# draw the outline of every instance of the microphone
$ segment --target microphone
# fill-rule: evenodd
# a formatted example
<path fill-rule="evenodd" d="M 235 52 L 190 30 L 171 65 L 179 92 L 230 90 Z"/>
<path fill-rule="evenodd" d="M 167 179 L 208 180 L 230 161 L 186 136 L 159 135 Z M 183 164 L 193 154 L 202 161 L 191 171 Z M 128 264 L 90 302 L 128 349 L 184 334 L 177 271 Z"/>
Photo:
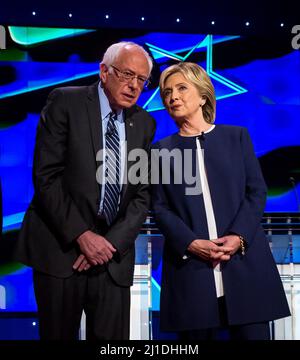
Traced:
<path fill-rule="evenodd" d="M 297 188 L 295 182 L 295 178 L 291 176 L 290 178 L 289 176 L 289 180 L 293 188 L 295 195 L 298 211 L 300 214 L 300 205 L 298 193 Z"/>
<path fill-rule="evenodd" d="M 197 136 L 198 140 L 199 140 L 201 149 L 204 149 L 204 143 L 205 137 L 205 133 L 202 131 L 200 135 Z"/>

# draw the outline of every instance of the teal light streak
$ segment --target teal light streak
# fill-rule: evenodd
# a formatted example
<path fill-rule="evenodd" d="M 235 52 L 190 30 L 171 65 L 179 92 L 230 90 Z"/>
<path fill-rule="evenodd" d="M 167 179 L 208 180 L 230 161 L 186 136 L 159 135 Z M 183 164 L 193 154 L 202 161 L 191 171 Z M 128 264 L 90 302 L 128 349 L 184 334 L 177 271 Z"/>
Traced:
<path fill-rule="evenodd" d="M 200 48 L 202 43 L 205 42 L 206 37 L 204 40 L 203 40 L 197 44 L 192 48 L 190 50 L 185 56 L 176 55 L 175 52 L 170 52 L 166 50 L 161 49 L 155 46 L 148 43 L 146 43 L 146 44 L 152 52 L 153 51 L 154 51 L 164 56 L 168 55 L 169 58 L 172 58 L 176 60 L 185 61 L 196 48 Z M 183 52 L 183 49 L 179 49 L 181 50 L 177 50 L 177 52 Z"/>
<path fill-rule="evenodd" d="M 146 110 L 149 112 L 157 111 L 164 110 L 165 110 L 165 107 L 158 107 L 156 108 L 151 108 L 151 110 Z"/>
<path fill-rule="evenodd" d="M 233 90 L 233 92 L 228 94 L 217 96 L 216 99 L 220 100 L 241 94 L 247 92 L 248 90 L 238 85 L 214 71 L 213 70 L 213 56 L 212 52 L 214 40 L 212 35 L 207 35 L 204 39 L 191 48 L 189 52 L 184 56 L 177 55 L 176 52 L 180 53 L 183 52 L 183 49 L 179 49 L 173 52 L 167 51 L 149 43 L 146 43 L 150 50 L 160 54 L 169 58 L 181 61 L 186 61 L 188 58 L 197 48 L 206 47 L 206 51 L 207 55 L 206 60 L 206 70 L 208 74 L 211 78 Z M 159 90 L 159 86 L 151 96 L 146 102 L 143 106 L 144 110 L 149 105 L 156 95 Z M 239 38 L 239 36 L 228 36 L 225 41 L 223 38 L 215 41 L 215 43 L 226 41 L 234 39 Z M 164 109 L 164 107 L 157 107 L 153 108 L 147 109 L 148 112 L 158 111 Z"/>
<path fill-rule="evenodd" d="M 168 55 L 168 57 L 174 59 L 179 60 L 183 60 L 183 57 L 175 54 L 174 52 L 170 52 L 166 50 L 164 50 L 148 43 L 146 43 L 146 44 L 152 52 L 153 51 L 154 51 L 162 55 L 162 57 Z M 178 52 L 181 52 L 179 49 Z"/>
<path fill-rule="evenodd" d="M 1 94 L 0 95 L 0 99 L 25 93 L 30 92 L 55 85 L 64 83 L 66 82 L 75 80 L 90 76 L 95 75 L 99 73 L 99 70 L 98 70 L 90 72 L 81 74 L 77 74 L 76 76 L 67 77 L 60 80 L 54 81 L 50 81 L 41 85 L 37 86 L 30 87 L 30 86 L 24 88 L 9 92 Z"/>
<path fill-rule="evenodd" d="M 147 101 L 143 106 L 143 108 L 146 108 L 147 106 L 152 100 L 156 95 L 159 90 L 159 87 L 157 87 L 157 88 Z"/>
<path fill-rule="evenodd" d="M 160 292 L 161 288 L 160 286 L 154 278 L 152 277 L 151 281 L 152 279 L 152 284 L 156 287 L 159 292 Z"/>
<path fill-rule="evenodd" d="M 156 53 L 162 55 L 160 56 L 154 56 L 155 59 L 169 55 L 168 57 L 173 59 L 178 60 L 184 61 L 196 48 L 199 48 L 207 46 L 206 39 L 205 37 L 201 42 L 194 47 L 191 48 L 191 47 L 173 50 L 172 52 L 165 50 L 154 45 L 149 43 L 145 43 L 149 48 L 149 50 L 153 51 Z M 224 36 L 224 37 L 217 39 L 214 40 L 214 44 L 215 44 L 236 39 L 240 37 L 241 36 Z M 190 52 L 184 57 L 175 54 L 184 52 L 188 51 Z"/>
<path fill-rule="evenodd" d="M 20 212 L 11 215 L 5 216 L 3 218 L 3 227 L 4 229 L 9 227 L 12 226 L 19 224 L 22 222 L 25 214 L 25 212 Z"/>
<path fill-rule="evenodd" d="M 216 95 L 216 100 L 220 100 L 228 98 L 242 93 L 243 92 L 235 92 L 237 93 L 233 93 L 217 96 Z"/>
<path fill-rule="evenodd" d="M 213 56 L 212 52 L 213 44 L 213 36 L 211 35 L 207 35 L 206 40 L 207 38 L 207 53 L 206 70 L 209 76 L 214 79 L 235 91 L 235 93 L 232 93 L 216 97 L 218 101 L 219 100 L 222 99 L 241 94 L 247 92 L 247 90 L 222 76 L 213 71 Z"/>
<path fill-rule="evenodd" d="M 21 27 L 9 26 L 8 29 L 11 37 L 13 41 L 21 45 L 28 46 L 48 41 L 60 38 L 63 38 L 73 36 L 77 36 L 86 33 L 91 32 L 96 30 L 79 29 L 57 28 L 52 28 L 30 27 Z"/>
<path fill-rule="evenodd" d="M 200 45 L 205 44 L 205 39 L 200 42 L 189 51 L 184 58 L 184 62 L 195 50 L 195 49 L 203 47 Z"/>

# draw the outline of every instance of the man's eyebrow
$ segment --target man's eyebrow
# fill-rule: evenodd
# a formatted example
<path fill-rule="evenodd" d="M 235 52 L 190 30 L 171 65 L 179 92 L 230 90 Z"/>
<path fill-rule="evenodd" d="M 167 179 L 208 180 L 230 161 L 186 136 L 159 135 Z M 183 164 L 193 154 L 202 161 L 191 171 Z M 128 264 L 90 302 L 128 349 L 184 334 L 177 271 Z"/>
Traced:
<path fill-rule="evenodd" d="M 145 74 L 138 74 L 134 71 L 128 68 L 125 68 L 125 69 L 121 71 L 125 72 L 123 71 L 129 72 L 136 75 L 140 77 L 148 78 L 149 77 Z"/>
<path fill-rule="evenodd" d="M 132 70 L 128 68 L 126 68 L 123 70 L 122 71 L 132 72 L 131 73 L 135 74 L 136 73 Z"/>

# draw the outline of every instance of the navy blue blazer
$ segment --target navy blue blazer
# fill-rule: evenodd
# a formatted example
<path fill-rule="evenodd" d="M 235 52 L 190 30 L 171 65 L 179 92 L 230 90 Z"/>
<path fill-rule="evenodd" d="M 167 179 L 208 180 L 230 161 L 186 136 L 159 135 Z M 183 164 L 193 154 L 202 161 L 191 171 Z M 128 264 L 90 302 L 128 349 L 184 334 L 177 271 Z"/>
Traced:
<path fill-rule="evenodd" d="M 216 222 L 219 237 L 233 233 L 242 235 L 246 242 L 246 252 L 243 257 L 239 251 L 227 262 L 221 264 L 229 325 L 267 321 L 291 315 L 289 309 L 280 277 L 261 224 L 261 219 L 264 209 L 267 189 L 247 130 L 241 127 L 221 125 L 217 125 L 211 132 L 207 133 L 201 143 L 204 150 L 204 159 Z M 171 170 L 170 183 L 166 184 L 160 175 L 159 184 L 152 184 L 152 200 L 156 221 L 165 238 L 161 290 L 161 328 L 166 331 L 177 331 L 216 327 L 220 325 L 212 264 L 191 254 L 186 259 L 182 258 L 187 252 L 188 245 L 195 239 L 208 239 L 207 223 L 202 194 L 194 195 L 186 195 L 186 189 L 190 186 L 184 178 L 182 184 L 177 184 L 175 180 L 180 167 L 171 160 L 170 165 Z M 153 149 L 178 149 L 183 153 L 183 149 L 193 149 L 194 153 L 192 172 L 196 175 L 196 137 L 181 137 L 176 133 L 154 144 Z M 153 168 L 155 174 L 168 166 L 159 158 Z M 180 164 L 184 164 L 184 156 Z"/>

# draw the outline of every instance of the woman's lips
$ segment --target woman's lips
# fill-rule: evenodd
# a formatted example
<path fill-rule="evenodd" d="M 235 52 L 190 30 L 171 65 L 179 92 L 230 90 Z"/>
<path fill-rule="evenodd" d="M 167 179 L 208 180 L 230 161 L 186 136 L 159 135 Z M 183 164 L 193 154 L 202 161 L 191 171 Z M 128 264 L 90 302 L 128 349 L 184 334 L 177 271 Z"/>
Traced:
<path fill-rule="evenodd" d="M 177 106 L 172 106 L 171 109 L 173 111 L 175 111 L 181 108 L 182 105 L 175 105 Z"/>

